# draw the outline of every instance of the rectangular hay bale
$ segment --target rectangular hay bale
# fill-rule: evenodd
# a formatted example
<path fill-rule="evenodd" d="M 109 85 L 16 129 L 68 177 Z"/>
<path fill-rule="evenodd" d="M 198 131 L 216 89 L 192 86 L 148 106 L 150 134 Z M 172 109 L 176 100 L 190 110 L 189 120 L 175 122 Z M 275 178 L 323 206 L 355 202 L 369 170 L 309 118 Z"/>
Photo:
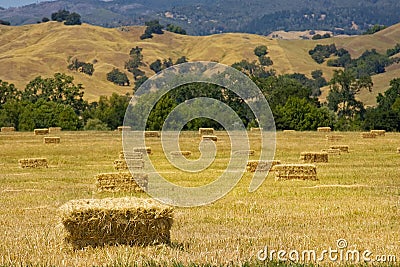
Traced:
<path fill-rule="evenodd" d="M 160 133 L 157 131 L 145 131 L 145 137 L 151 138 L 152 137 L 156 137 L 156 138 L 160 137 Z"/>
<path fill-rule="evenodd" d="M 251 127 L 250 130 L 252 132 L 261 132 L 262 130 L 262 128 L 256 127 Z"/>
<path fill-rule="evenodd" d="M 117 159 L 113 161 L 114 169 L 118 171 L 123 170 L 129 170 L 128 166 L 129 167 L 132 169 L 137 170 L 143 170 L 144 168 L 144 160 L 140 159 Z"/>
<path fill-rule="evenodd" d="M 45 144 L 59 144 L 60 142 L 60 137 L 44 137 L 43 139 Z"/>
<path fill-rule="evenodd" d="M 283 133 L 294 133 L 297 131 L 293 130 L 283 130 Z"/>
<path fill-rule="evenodd" d="M 107 245 L 137 245 L 142 246 L 166 243 L 170 244 L 170 231 L 173 221 L 173 208 L 159 203 L 152 199 L 128 197 L 121 198 L 87 199 L 73 200 L 69 201 L 59 208 L 61 220 L 66 234 L 65 241 L 71 245 L 75 249 L 79 249 L 90 246 L 95 247 Z"/>
<path fill-rule="evenodd" d="M 326 152 L 301 152 L 300 156 L 300 160 L 304 163 L 316 163 L 320 162 L 327 163 L 328 161 L 328 153 Z"/>
<path fill-rule="evenodd" d="M 214 129 L 212 128 L 199 128 L 199 134 L 200 136 L 207 135 L 214 135 Z"/>
<path fill-rule="evenodd" d="M 318 127 L 317 130 L 319 132 L 331 132 L 331 127 Z"/>
<path fill-rule="evenodd" d="M 15 131 L 15 127 L 1 127 L 1 132 L 14 132 Z"/>
<path fill-rule="evenodd" d="M 58 133 L 62 131 L 62 128 L 60 127 L 49 127 L 48 130 L 49 128 L 49 132 L 50 134 L 54 133 Z"/>
<path fill-rule="evenodd" d="M 369 138 L 367 139 L 371 139 L 376 138 L 377 134 L 370 132 L 363 132 L 365 133 L 361 133 L 361 137 L 364 139 Z"/>
<path fill-rule="evenodd" d="M 119 154 L 119 159 L 143 159 L 143 153 L 141 152 L 133 152 L 121 151 Z"/>
<path fill-rule="evenodd" d="M 377 135 L 378 136 L 385 136 L 386 131 L 384 130 L 371 130 L 370 132 Z"/>
<path fill-rule="evenodd" d="M 328 148 L 333 149 L 338 149 L 342 152 L 348 153 L 349 151 L 349 146 L 347 145 L 332 145 Z"/>
<path fill-rule="evenodd" d="M 177 157 L 181 155 L 185 157 L 189 157 L 193 154 L 192 153 L 191 151 L 172 151 L 171 150 L 170 155 L 174 157 L 174 156 Z"/>
<path fill-rule="evenodd" d="M 202 138 L 203 141 L 212 141 L 216 142 L 218 140 L 217 136 L 213 135 L 203 135 Z"/>
<path fill-rule="evenodd" d="M 18 161 L 21 168 L 47 168 L 48 166 L 48 162 L 46 158 L 28 158 L 24 159 L 21 159 Z"/>
<path fill-rule="evenodd" d="M 252 172 L 259 171 L 263 172 L 268 171 L 274 167 L 275 166 L 281 164 L 281 161 L 279 160 L 250 160 L 247 162 L 246 171 L 248 172 Z"/>
<path fill-rule="evenodd" d="M 135 173 L 131 174 L 130 172 L 119 172 L 117 173 L 103 173 L 96 175 L 95 180 L 96 178 L 96 187 L 98 192 L 117 192 L 121 191 L 128 192 L 144 192 L 144 190 L 147 190 L 148 182 L 148 175 L 144 173 Z"/>
<path fill-rule="evenodd" d="M 342 135 L 326 135 L 326 140 L 329 141 L 339 141 L 343 139 L 345 137 Z"/>
<path fill-rule="evenodd" d="M 138 148 L 133 148 L 133 152 L 139 152 L 143 154 L 151 154 L 152 152 L 152 151 L 151 147 L 136 147 Z"/>
<path fill-rule="evenodd" d="M 234 151 L 233 154 L 236 155 L 246 155 L 253 156 L 255 154 L 255 150 L 236 150 L 238 151 Z"/>
<path fill-rule="evenodd" d="M 324 149 L 320 152 L 324 152 L 328 154 L 329 155 L 339 155 L 341 154 L 341 150 L 339 149 L 334 149 L 328 148 L 330 149 Z"/>
<path fill-rule="evenodd" d="M 282 164 L 274 166 L 275 178 L 276 181 L 287 180 L 299 179 L 302 180 L 314 180 L 312 181 L 318 180 L 317 177 L 317 173 L 316 166 L 313 164 Z"/>
<path fill-rule="evenodd" d="M 45 135 L 49 134 L 49 130 L 48 128 L 44 128 L 42 129 L 34 129 L 34 135 Z"/>
<path fill-rule="evenodd" d="M 121 132 L 124 131 L 131 131 L 131 127 L 129 126 L 118 126 L 117 129 L 117 131 Z"/>

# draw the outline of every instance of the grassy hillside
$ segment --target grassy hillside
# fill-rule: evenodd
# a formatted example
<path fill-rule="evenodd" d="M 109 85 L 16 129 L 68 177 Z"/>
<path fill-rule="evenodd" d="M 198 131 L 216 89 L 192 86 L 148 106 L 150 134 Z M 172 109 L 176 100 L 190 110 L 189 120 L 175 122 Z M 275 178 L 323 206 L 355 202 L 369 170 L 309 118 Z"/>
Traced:
<path fill-rule="evenodd" d="M 343 38 L 335 38 L 316 41 L 302 40 L 278 40 L 256 35 L 235 33 L 199 37 L 178 35 L 168 32 L 162 35 L 157 35 L 152 39 L 140 40 L 139 36 L 143 33 L 144 27 L 128 27 L 123 30 L 117 28 L 111 29 L 88 25 L 76 26 L 67 26 L 54 22 L 41 24 L 12 27 L 0 26 L 0 79 L 13 83 L 21 90 L 31 80 L 39 75 L 46 77 L 50 76 L 57 72 L 64 72 L 75 77 L 75 82 L 83 84 L 86 89 L 85 97 L 90 100 L 97 100 L 99 95 L 109 95 L 113 92 L 124 93 L 132 91 L 132 87 L 122 87 L 116 86 L 106 80 L 106 73 L 116 67 L 123 71 L 125 62 L 132 47 L 138 46 L 143 48 L 144 61 L 147 65 L 143 68 L 150 77 L 153 73 L 148 67 L 155 59 L 171 58 L 175 61 L 178 57 L 185 56 L 191 61 L 204 60 L 211 60 L 230 65 L 243 59 L 256 60 L 252 50 L 259 45 L 267 45 L 270 51 L 269 55 L 274 63 L 273 67 L 279 74 L 298 72 L 308 75 L 315 69 L 322 69 L 327 79 L 331 77 L 333 69 L 326 66 L 315 63 L 307 53 L 318 43 L 330 43 L 335 42 L 339 47 L 343 47 L 351 52 L 352 56 L 358 56 L 366 49 L 375 48 L 383 53 L 388 48 L 393 47 L 400 38 L 400 25 L 393 26 L 374 35 Z M 399 66 L 391 66 L 386 73 L 374 77 L 374 92 L 360 97 L 368 104 L 373 104 L 377 93 L 385 90 L 392 78 L 400 76 Z M 77 58 L 81 61 L 94 63 L 95 71 L 92 77 L 80 73 L 69 71 L 67 67 L 71 58 Z"/>

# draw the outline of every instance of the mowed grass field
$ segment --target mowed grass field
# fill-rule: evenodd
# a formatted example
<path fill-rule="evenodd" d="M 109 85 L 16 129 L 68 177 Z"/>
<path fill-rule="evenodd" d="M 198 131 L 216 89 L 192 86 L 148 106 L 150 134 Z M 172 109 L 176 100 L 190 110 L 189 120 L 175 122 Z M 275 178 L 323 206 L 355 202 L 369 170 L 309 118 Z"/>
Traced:
<path fill-rule="evenodd" d="M 272 172 L 254 194 L 247 191 L 252 175 L 246 172 L 238 185 L 222 199 L 210 205 L 192 208 L 175 208 L 173 225 L 171 231 L 171 244 L 143 247 L 131 247 L 127 246 L 91 248 L 75 251 L 63 242 L 63 228 L 60 222 L 58 208 L 71 199 L 129 196 L 149 197 L 145 194 L 121 193 L 96 193 L 94 176 L 99 173 L 114 171 L 112 163 L 122 149 L 122 138 L 119 132 L 62 132 L 56 135 L 61 137 L 61 144 L 43 144 L 43 137 L 27 133 L 0 133 L 0 265 L 25 266 L 29 264 L 40 266 L 118 266 L 145 265 L 200 264 L 221 265 L 264 264 L 257 260 L 257 252 L 265 247 L 276 250 L 314 250 L 318 253 L 328 248 L 337 249 L 336 240 L 343 238 L 347 240 L 349 249 L 368 250 L 375 255 L 396 255 L 398 265 L 400 260 L 400 154 L 395 153 L 400 144 L 400 133 L 390 133 L 375 139 L 360 139 L 360 133 L 351 132 L 339 133 L 345 137 L 342 141 L 330 142 L 325 140 L 326 133 L 313 132 L 277 133 L 277 148 L 275 158 L 285 163 L 299 163 L 300 151 L 319 151 L 333 144 L 349 145 L 350 153 L 329 157 L 329 163 L 317 163 L 318 181 L 275 181 Z M 230 148 L 229 138 L 225 132 L 217 132 L 217 158 L 207 171 L 198 175 L 178 171 L 165 160 L 159 138 L 148 138 L 146 144 L 152 148 L 151 160 L 157 169 L 168 179 L 178 184 L 197 186 L 211 181 L 219 177 L 229 160 Z M 196 132 L 183 132 L 180 138 L 181 149 L 193 151 L 192 160 L 199 156 L 198 146 L 200 138 Z M 21 169 L 18 165 L 19 158 L 46 157 L 49 162 L 49 169 Z M 251 148 L 256 150 L 256 155 L 249 158 L 256 159 L 260 152 L 260 137 L 253 133 L 250 137 Z"/>

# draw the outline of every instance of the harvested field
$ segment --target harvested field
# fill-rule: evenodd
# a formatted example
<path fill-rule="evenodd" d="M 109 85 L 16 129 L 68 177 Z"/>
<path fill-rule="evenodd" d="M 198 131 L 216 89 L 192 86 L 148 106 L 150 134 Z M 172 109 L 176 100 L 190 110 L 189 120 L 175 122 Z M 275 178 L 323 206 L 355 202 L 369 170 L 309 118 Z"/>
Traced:
<path fill-rule="evenodd" d="M 47 144 L 59 144 L 61 140 L 60 137 L 44 137 L 43 140 L 44 143 Z"/>
<path fill-rule="evenodd" d="M 369 132 L 378 136 L 385 136 L 386 131 L 384 130 L 372 130 Z"/>
<path fill-rule="evenodd" d="M 113 163 L 114 169 L 118 171 L 124 171 L 129 169 L 138 170 L 143 170 L 144 168 L 144 160 L 140 159 L 115 159 Z M 128 169 L 128 165 L 129 167 Z"/>
<path fill-rule="evenodd" d="M 342 152 L 349 153 L 349 146 L 347 145 L 332 145 L 331 144 L 330 149 L 338 149 Z"/>
<path fill-rule="evenodd" d="M 172 156 L 181 156 L 181 155 L 185 157 L 189 157 L 193 154 L 192 153 L 191 151 L 171 151 L 170 154 Z"/>
<path fill-rule="evenodd" d="M 121 126 L 117 127 L 117 129 L 119 132 L 126 131 L 131 131 L 131 127 L 129 126 Z"/>
<path fill-rule="evenodd" d="M 279 181 L 282 180 L 292 180 L 296 179 L 303 180 L 314 180 L 312 181 L 318 180 L 317 177 L 317 173 L 316 166 L 312 164 L 279 164 L 281 165 L 276 165 L 274 168 L 275 176 L 275 180 Z"/>
<path fill-rule="evenodd" d="M 20 167 L 23 168 L 47 168 L 48 166 L 48 162 L 46 158 L 28 158 L 26 159 L 20 159 L 18 162 Z"/>
<path fill-rule="evenodd" d="M 264 172 L 268 171 L 274 167 L 275 166 L 281 164 L 281 161 L 279 160 L 270 160 L 272 161 L 264 160 L 260 160 L 262 161 L 256 160 L 249 160 L 247 163 L 246 170 L 247 172 L 264 171 Z"/>
<path fill-rule="evenodd" d="M 328 153 L 324 152 L 301 152 L 300 155 L 300 160 L 304 163 L 318 163 L 322 162 L 323 163 L 327 163 L 328 161 Z"/>
<path fill-rule="evenodd" d="M 202 138 L 203 141 L 212 141 L 216 142 L 218 139 L 218 137 L 214 135 L 203 135 Z"/>
<path fill-rule="evenodd" d="M 144 154 L 150 154 L 148 155 L 152 154 L 152 150 L 151 147 L 140 147 L 136 148 L 133 148 L 133 152 L 136 152 Z"/>
<path fill-rule="evenodd" d="M 255 150 L 236 150 L 238 151 L 234 151 L 233 154 L 236 155 L 247 155 L 251 156 L 255 155 Z"/>
<path fill-rule="evenodd" d="M 119 159 L 143 159 L 143 153 L 141 152 L 134 152 L 120 151 L 119 154 Z"/>
<path fill-rule="evenodd" d="M 329 141 L 341 141 L 343 139 L 343 135 L 326 135 L 326 140 Z"/>
<path fill-rule="evenodd" d="M 330 148 L 328 149 L 322 149 L 321 152 L 327 153 L 329 155 L 335 155 L 337 156 L 341 154 L 341 150 L 339 149 L 334 149 Z"/>
<path fill-rule="evenodd" d="M 130 172 L 120 172 L 116 173 L 105 173 L 97 174 L 95 178 L 96 180 L 96 187 L 98 192 L 119 192 L 123 191 L 128 192 L 143 192 L 147 189 L 148 183 L 148 175 L 144 173 L 135 173 L 131 174 Z"/>
<path fill-rule="evenodd" d="M 361 138 L 364 138 L 373 139 L 377 137 L 377 134 L 372 132 L 363 132 L 365 133 L 361 133 Z"/>

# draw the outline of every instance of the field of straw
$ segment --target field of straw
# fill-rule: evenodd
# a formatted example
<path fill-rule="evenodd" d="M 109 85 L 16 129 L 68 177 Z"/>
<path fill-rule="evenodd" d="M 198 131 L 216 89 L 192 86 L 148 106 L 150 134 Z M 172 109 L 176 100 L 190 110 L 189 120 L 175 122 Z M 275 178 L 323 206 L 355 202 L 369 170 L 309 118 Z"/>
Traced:
<path fill-rule="evenodd" d="M 372 252 L 371 258 L 381 255 L 395 255 L 397 262 L 391 266 L 398 266 L 400 259 L 400 155 L 396 152 L 400 144 L 400 133 L 391 133 L 371 139 L 360 138 L 360 133 L 340 133 L 342 140 L 334 142 L 327 141 L 324 132 L 311 132 L 277 133 L 277 148 L 275 158 L 286 164 L 299 164 L 299 154 L 304 151 L 320 151 L 334 145 L 348 145 L 349 153 L 329 157 L 329 163 L 316 163 L 318 181 L 298 180 L 275 181 L 272 171 L 257 191 L 250 193 L 248 189 L 253 173 L 245 172 L 241 180 L 233 190 L 220 200 L 206 206 L 191 208 L 174 208 L 169 244 L 146 246 L 104 246 L 75 250 L 64 242 L 65 233 L 61 221 L 60 207 L 71 200 L 80 199 L 100 199 L 114 197 L 131 197 L 148 198 L 144 192 L 96 192 L 96 174 L 114 172 L 113 162 L 122 150 L 121 132 L 63 132 L 56 133 L 63 141 L 57 145 L 47 145 L 43 143 L 43 136 L 36 136 L 32 133 L 8 132 L 0 133 L 0 265 L 25 266 L 162 266 L 166 265 L 183 266 L 194 265 L 209 266 L 257 266 L 263 264 L 276 267 L 273 262 L 265 262 L 257 259 L 257 253 L 267 246 L 269 250 L 314 250 L 319 253 L 330 248 L 337 249 L 337 239 L 346 239 L 349 249 Z M 215 143 L 218 150 L 217 157 L 209 168 L 201 173 L 181 172 L 171 165 L 163 154 L 160 138 L 148 138 L 145 145 L 152 148 L 151 159 L 156 168 L 169 181 L 184 186 L 200 186 L 211 182 L 222 174 L 229 161 L 230 149 L 229 138 L 225 132 L 214 132 L 219 141 Z M 180 138 L 180 150 L 192 152 L 191 160 L 200 157 L 198 132 L 184 132 Z M 18 160 L 25 158 L 47 158 L 49 168 L 19 168 Z M 259 136 L 255 133 L 249 133 L 253 155 L 248 157 L 255 161 L 260 154 Z M 323 265 L 332 263 L 326 257 Z"/>

